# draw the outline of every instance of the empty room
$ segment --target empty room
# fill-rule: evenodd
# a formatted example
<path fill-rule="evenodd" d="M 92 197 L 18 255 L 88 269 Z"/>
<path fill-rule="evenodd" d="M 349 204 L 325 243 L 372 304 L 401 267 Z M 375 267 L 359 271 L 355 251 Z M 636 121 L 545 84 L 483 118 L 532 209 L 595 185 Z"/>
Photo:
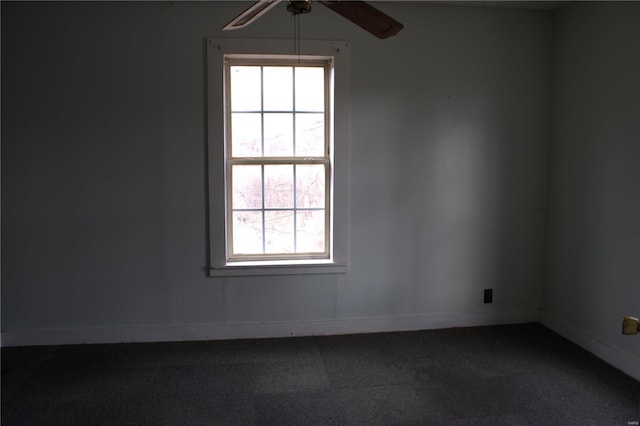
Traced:
<path fill-rule="evenodd" d="M 640 2 L 216 1 L 1 1 L 1 425 L 405 425 L 637 425 L 640 420 L 640 56 Z"/>

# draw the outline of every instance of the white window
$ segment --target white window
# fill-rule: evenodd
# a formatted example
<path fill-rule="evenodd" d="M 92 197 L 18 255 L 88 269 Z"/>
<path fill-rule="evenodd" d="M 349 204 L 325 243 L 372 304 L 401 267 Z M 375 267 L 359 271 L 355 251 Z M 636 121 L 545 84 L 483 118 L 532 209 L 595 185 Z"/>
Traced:
<path fill-rule="evenodd" d="M 208 44 L 209 164 L 210 276 L 239 275 L 325 273 L 346 272 L 347 264 L 348 59 L 347 43 L 342 42 L 303 42 L 304 55 L 292 54 L 290 40 L 259 40 L 209 39 Z"/>

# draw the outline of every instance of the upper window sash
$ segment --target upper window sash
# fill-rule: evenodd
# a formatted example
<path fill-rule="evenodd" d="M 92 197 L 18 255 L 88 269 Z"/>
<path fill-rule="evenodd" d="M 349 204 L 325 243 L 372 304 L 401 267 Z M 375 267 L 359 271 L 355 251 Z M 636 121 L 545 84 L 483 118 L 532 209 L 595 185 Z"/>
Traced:
<path fill-rule="evenodd" d="M 331 144 L 333 140 L 333 103 L 334 99 L 333 90 L 333 57 L 300 56 L 302 57 L 287 55 L 250 55 L 229 54 L 224 55 L 225 77 L 225 155 L 225 159 L 246 158 L 248 156 L 235 156 L 230 145 L 231 113 L 270 113 L 291 112 L 297 114 L 312 113 L 310 114 L 323 113 L 325 122 L 324 126 L 325 134 L 324 140 L 325 146 L 322 156 L 296 155 L 279 157 L 286 160 L 291 157 L 300 158 L 322 158 L 331 159 Z M 324 106 L 323 111 L 310 111 L 299 109 L 295 106 L 289 110 L 266 110 L 262 108 L 249 111 L 233 111 L 231 104 L 231 86 L 230 69 L 234 66 L 252 66 L 261 67 L 276 66 L 299 67 L 321 67 L 324 71 Z M 255 158 L 262 158 L 277 159 L 278 157 L 262 155 Z"/>

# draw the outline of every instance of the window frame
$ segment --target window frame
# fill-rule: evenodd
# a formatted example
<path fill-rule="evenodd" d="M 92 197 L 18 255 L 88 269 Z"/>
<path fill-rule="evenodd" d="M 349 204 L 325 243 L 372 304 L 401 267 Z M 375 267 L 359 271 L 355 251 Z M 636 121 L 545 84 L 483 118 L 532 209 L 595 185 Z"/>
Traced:
<path fill-rule="evenodd" d="M 331 64 L 328 81 L 332 110 L 329 114 L 329 165 L 327 169 L 330 176 L 329 185 L 326 189 L 329 207 L 328 252 L 326 256 L 294 256 L 290 259 L 265 255 L 244 259 L 228 259 L 229 229 L 226 222 L 230 210 L 227 178 L 230 171 L 227 166 L 226 137 L 229 125 L 225 108 L 228 87 L 225 77 L 226 57 L 250 57 L 255 60 L 267 62 L 293 56 L 290 40 L 229 39 L 209 38 L 207 42 L 207 116 L 208 130 L 209 262 L 208 272 L 210 276 L 340 273 L 348 272 L 348 199 L 347 195 L 348 179 L 349 105 L 349 61 L 348 42 L 303 40 L 301 45 L 305 55 L 298 55 L 301 60 L 330 60 Z"/>
<path fill-rule="evenodd" d="M 225 55 L 225 87 L 227 91 L 225 95 L 226 135 L 226 153 L 227 211 L 227 261 L 235 263 L 244 261 L 263 262 L 273 260 L 287 261 L 296 260 L 327 259 L 331 258 L 331 202 L 332 198 L 330 182 L 333 178 L 330 155 L 332 150 L 330 140 L 332 108 L 331 90 L 330 83 L 334 60 L 330 57 L 298 58 L 294 56 L 284 57 L 264 57 L 264 55 L 235 55 Z M 324 81 L 323 96 L 323 141 L 322 156 L 305 157 L 294 154 L 286 156 L 263 156 L 249 157 L 235 156 L 230 143 L 232 132 L 232 117 L 235 112 L 231 110 L 231 87 L 230 74 L 233 66 L 255 66 L 261 68 L 261 76 L 264 69 L 271 66 L 302 67 L 317 67 L 322 69 Z M 233 192 L 228 189 L 233 187 L 233 166 L 250 165 L 262 166 L 277 165 L 293 165 L 295 170 L 297 165 L 322 165 L 324 169 L 325 199 L 322 208 L 324 219 L 324 246 L 322 252 L 304 253 L 289 253 L 236 254 L 234 248 L 234 241 L 233 237 L 234 227 L 231 219 L 235 210 L 233 206 Z M 282 112 L 267 110 L 261 107 L 260 111 L 251 111 L 251 113 L 258 113 L 262 116 Z M 261 208 L 251 209 L 263 213 L 271 211 L 279 211 L 283 209 L 271 209 L 263 204 Z M 306 112 L 294 108 L 289 112 L 295 117 Z M 295 212 L 307 210 L 297 207 L 294 199 L 293 209 L 284 209 Z M 264 226 L 262 230 L 264 250 L 265 231 Z M 295 100 L 295 89 L 293 94 Z"/>

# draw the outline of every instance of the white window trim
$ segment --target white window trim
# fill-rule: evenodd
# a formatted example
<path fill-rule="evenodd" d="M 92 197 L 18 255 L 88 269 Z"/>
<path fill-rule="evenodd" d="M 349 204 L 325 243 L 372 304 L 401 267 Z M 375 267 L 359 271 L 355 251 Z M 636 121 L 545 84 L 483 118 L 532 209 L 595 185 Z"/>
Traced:
<path fill-rule="evenodd" d="M 293 53 L 291 40 L 233 39 L 209 38 L 207 42 L 208 159 L 209 179 L 209 276 L 279 275 L 300 274 L 343 273 L 348 271 L 348 174 L 350 99 L 349 81 L 350 71 L 348 43 L 343 41 L 321 41 L 307 40 L 300 43 L 304 54 L 333 57 L 334 72 L 336 77 L 332 79 L 334 96 L 332 158 L 333 171 L 332 192 L 332 228 L 330 232 L 332 243 L 331 259 L 313 260 L 263 261 L 226 263 L 226 202 L 225 171 L 224 56 L 228 54 L 285 55 Z"/>

